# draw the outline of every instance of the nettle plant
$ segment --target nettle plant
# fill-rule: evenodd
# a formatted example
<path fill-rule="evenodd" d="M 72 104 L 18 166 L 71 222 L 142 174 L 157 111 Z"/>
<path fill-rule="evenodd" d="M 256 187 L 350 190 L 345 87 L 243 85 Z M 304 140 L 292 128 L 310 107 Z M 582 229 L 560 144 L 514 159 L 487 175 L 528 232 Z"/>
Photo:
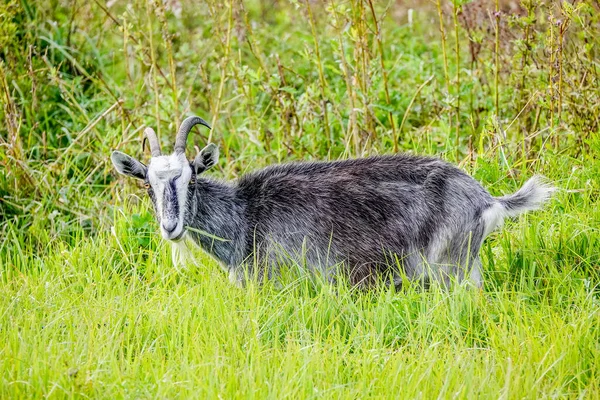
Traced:
<path fill-rule="evenodd" d="M 249 277 L 260 279 L 277 276 L 281 264 L 296 265 L 310 273 L 317 273 L 332 281 L 342 273 L 354 285 L 369 286 L 381 280 L 399 287 L 404 280 L 448 283 L 467 280 L 479 287 L 483 284 L 479 250 L 485 237 L 508 217 L 538 208 L 550 197 L 553 188 L 538 177 L 533 177 L 515 194 L 493 198 L 478 182 L 456 167 L 439 159 L 402 154 L 326 162 L 303 162 L 275 165 L 244 175 L 237 182 L 226 183 L 207 178 L 201 175 L 217 163 L 219 153 L 216 145 L 210 143 L 190 162 L 185 155 L 186 141 L 191 128 L 198 124 L 211 127 L 200 117 L 190 117 L 184 120 L 177 134 L 173 154 L 163 156 L 155 133 L 150 127 L 144 131 L 153 155 L 148 166 L 121 152 L 113 151 L 111 158 L 118 172 L 144 181 L 155 210 L 163 238 L 178 244 L 185 236 L 218 260 L 235 283 L 242 284 Z"/>

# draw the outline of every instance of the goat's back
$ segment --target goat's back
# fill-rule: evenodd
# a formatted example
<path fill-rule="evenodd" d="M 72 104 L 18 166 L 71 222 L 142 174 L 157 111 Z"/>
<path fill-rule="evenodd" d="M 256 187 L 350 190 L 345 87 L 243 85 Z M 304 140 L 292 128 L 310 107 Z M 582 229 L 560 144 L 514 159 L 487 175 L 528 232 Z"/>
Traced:
<path fill-rule="evenodd" d="M 374 266 L 389 265 L 390 260 L 385 258 L 391 254 L 401 257 L 416 251 L 424 251 L 448 232 L 468 231 L 469 227 L 493 201 L 492 197 L 472 178 L 457 168 L 439 159 L 402 154 L 329 162 L 308 162 L 275 165 L 246 175 L 238 181 L 237 194 L 247 202 L 246 217 L 248 221 L 248 248 L 269 243 L 275 246 L 293 258 L 305 257 L 310 265 L 321 264 L 329 265 L 344 261 L 356 267 L 362 266 L 372 272 Z"/>

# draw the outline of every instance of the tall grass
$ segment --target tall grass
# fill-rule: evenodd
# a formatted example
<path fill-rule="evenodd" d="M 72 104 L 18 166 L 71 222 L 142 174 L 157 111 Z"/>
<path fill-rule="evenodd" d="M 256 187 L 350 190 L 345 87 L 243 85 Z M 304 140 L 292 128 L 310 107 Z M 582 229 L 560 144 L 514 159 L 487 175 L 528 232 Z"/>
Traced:
<path fill-rule="evenodd" d="M 600 237 L 598 231 L 600 91 L 597 67 L 600 15 L 596 2 L 469 2 L 459 1 L 415 2 L 410 25 L 404 3 L 360 1 L 226 1 L 42 2 L 8 0 L 0 5 L 0 351 L 0 397 L 272 397 L 487 397 L 491 398 L 598 397 Z M 154 126 L 165 149 L 170 148 L 178 123 L 190 113 L 211 119 L 212 132 L 196 131 L 190 141 L 200 147 L 213 140 L 222 148 L 222 159 L 213 176 L 227 180 L 273 162 L 349 157 L 403 151 L 435 155 L 457 163 L 497 195 L 511 192 L 535 172 L 549 176 L 561 189 L 546 209 L 511 222 L 487 240 L 482 248 L 486 283 L 482 294 L 459 287 L 452 291 L 384 288 L 366 293 L 290 276 L 278 289 L 269 284 L 240 290 L 231 286 L 214 261 L 197 252 L 195 264 L 180 272 L 171 267 L 170 249 L 158 239 L 148 201 L 134 182 L 118 179 L 107 160 L 115 147 L 142 158 L 142 127 Z"/>

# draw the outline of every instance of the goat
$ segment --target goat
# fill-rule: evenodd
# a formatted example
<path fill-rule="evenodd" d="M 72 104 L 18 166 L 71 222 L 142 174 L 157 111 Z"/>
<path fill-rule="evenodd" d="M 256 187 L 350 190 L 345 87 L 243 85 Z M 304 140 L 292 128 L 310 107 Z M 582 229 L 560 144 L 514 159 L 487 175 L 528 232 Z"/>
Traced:
<path fill-rule="evenodd" d="M 248 276 L 267 278 L 276 276 L 282 263 L 291 262 L 304 266 L 309 273 L 319 273 L 332 280 L 341 272 L 353 285 L 368 286 L 383 278 L 399 287 L 404 279 L 449 284 L 451 279 L 461 282 L 467 279 L 478 287 L 482 287 L 482 273 L 479 253 L 483 240 L 508 217 L 539 208 L 551 195 L 553 188 L 537 175 L 532 178 L 515 194 L 494 198 L 474 179 L 456 167 L 437 158 L 400 154 L 327 162 L 300 162 L 275 165 L 244 175 L 234 183 L 225 183 L 200 176 L 217 163 L 219 152 L 216 145 L 208 144 L 190 163 L 185 154 L 187 137 L 193 126 L 200 124 L 210 129 L 209 124 L 199 117 L 189 117 L 183 121 L 177 134 L 172 155 L 162 155 L 156 133 L 149 127 L 145 131 L 152 155 L 148 166 L 121 152 L 115 150 L 110 157 L 118 172 L 144 181 L 154 207 L 163 238 L 177 243 L 186 236 L 219 261 L 234 283 L 243 284 Z"/>

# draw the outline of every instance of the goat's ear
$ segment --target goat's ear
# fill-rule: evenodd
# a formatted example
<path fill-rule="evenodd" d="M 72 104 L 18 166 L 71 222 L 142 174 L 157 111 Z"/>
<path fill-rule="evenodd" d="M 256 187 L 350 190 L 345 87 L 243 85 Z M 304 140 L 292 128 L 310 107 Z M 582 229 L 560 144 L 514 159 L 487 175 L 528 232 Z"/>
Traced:
<path fill-rule="evenodd" d="M 146 179 L 147 167 L 139 161 L 128 155 L 118 151 L 113 151 L 111 155 L 111 160 L 113 164 L 119 173 L 142 180 Z"/>
<path fill-rule="evenodd" d="M 207 170 L 212 167 L 218 162 L 219 152 L 217 145 L 211 143 L 201 150 L 199 154 L 194 158 L 193 164 L 196 174 L 199 174 Z"/>

